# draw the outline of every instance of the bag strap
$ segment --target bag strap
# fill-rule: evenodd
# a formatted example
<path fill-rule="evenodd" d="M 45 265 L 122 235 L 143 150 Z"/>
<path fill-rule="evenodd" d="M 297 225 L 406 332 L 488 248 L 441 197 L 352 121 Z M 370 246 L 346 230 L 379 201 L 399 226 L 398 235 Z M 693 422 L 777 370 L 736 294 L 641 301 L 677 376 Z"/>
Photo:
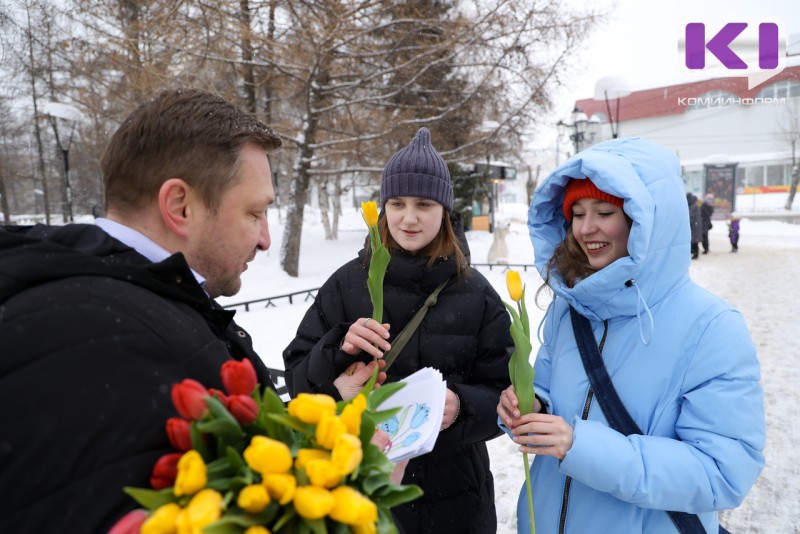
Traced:
<path fill-rule="evenodd" d="M 429 308 L 436 305 L 439 293 L 449 283 L 450 277 L 439 284 L 427 298 L 421 307 L 394 340 L 390 350 L 385 352 L 383 358 L 386 364 L 382 371 L 387 371 L 402 351 L 421 323 Z"/>
<path fill-rule="evenodd" d="M 589 320 L 577 312 L 574 307 L 570 306 L 570 315 L 576 342 L 584 368 L 590 381 L 595 396 L 611 428 L 625 435 L 643 434 L 623 404 L 612 382 L 597 346 Z M 681 534 L 707 534 L 697 515 L 683 512 L 666 511 L 670 518 Z M 720 533 L 724 531 L 720 526 Z"/>

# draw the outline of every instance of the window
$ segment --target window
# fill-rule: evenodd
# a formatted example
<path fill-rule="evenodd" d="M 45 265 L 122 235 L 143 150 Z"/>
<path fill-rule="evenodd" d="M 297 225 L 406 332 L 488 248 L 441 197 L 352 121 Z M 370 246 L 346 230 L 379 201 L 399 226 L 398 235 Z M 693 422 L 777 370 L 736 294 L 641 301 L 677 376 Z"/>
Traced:
<path fill-rule="evenodd" d="M 707 109 L 717 107 L 727 106 L 739 103 L 739 97 L 735 94 L 727 91 L 719 90 L 714 90 L 706 93 L 695 98 L 689 98 L 689 103 L 688 110 L 692 110 Z"/>
<path fill-rule="evenodd" d="M 769 165 L 765 167 L 767 172 L 766 181 L 766 185 L 771 186 L 780 185 L 784 185 L 784 165 Z"/>
<path fill-rule="evenodd" d="M 771 98 L 776 99 L 785 98 L 800 97 L 800 82 L 792 80 L 782 80 L 769 85 L 760 91 L 756 97 L 757 98 Z"/>
<path fill-rule="evenodd" d="M 746 186 L 755 187 L 764 186 L 764 167 L 760 165 L 758 166 L 745 167 L 745 176 Z"/>

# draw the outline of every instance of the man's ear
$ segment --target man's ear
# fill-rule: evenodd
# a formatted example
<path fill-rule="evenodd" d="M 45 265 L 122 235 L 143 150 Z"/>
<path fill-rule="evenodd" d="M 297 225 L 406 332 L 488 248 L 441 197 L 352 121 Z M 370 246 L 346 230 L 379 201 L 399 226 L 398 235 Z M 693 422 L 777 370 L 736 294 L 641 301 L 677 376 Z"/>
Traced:
<path fill-rule="evenodd" d="M 170 178 L 163 183 L 159 190 L 158 199 L 159 211 L 163 222 L 170 232 L 181 237 L 187 237 L 189 233 L 189 227 L 191 220 L 194 193 L 191 187 L 183 180 L 179 178 Z"/>

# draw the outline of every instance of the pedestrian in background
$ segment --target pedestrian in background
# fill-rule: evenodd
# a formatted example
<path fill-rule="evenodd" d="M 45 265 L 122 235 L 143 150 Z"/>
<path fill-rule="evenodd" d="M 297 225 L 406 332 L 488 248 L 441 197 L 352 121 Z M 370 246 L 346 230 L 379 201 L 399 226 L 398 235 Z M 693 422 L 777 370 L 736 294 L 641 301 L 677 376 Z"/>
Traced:
<path fill-rule="evenodd" d="M 740 223 L 740 219 L 736 218 L 732 218 L 728 224 L 728 234 L 730 242 L 732 247 L 731 252 L 735 254 L 738 250 L 738 246 Z"/>
<path fill-rule="evenodd" d="M 686 197 L 688 205 L 691 236 L 691 259 L 698 259 L 699 253 L 699 242 L 701 241 L 702 233 L 700 215 L 700 210 L 697 204 L 697 197 L 690 192 L 686 192 Z"/>
<path fill-rule="evenodd" d="M 709 240 L 708 236 L 709 230 L 713 228 L 711 218 L 714 212 L 714 196 L 711 194 L 707 194 L 704 198 L 704 200 L 700 208 L 702 235 L 702 239 L 701 241 L 703 249 L 703 254 L 708 254 L 709 250 Z"/>

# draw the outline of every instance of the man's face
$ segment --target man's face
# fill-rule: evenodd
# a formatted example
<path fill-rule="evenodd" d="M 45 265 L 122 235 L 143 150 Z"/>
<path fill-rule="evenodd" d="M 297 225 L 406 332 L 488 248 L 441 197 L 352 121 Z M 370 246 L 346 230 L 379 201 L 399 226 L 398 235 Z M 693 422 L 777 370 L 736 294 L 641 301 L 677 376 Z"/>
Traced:
<path fill-rule="evenodd" d="M 266 215 L 267 208 L 275 199 L 268 157 L 264 150 L 256 145 L 246 144 L 241 148 L 239 171 L 233 185 L 224 193 L 216 214 L 212 213 L 203 203 L 198 204 L 198 223 L 193 229 L 188 250 L 184 251 L 190 266 L 206 279 L 205 289 L 212 298 L 220 296 L 231 296 L 237 293 L 241 286 L 241 275 L 247 268 L 247 263 L 253 260 L 257 251 L 268 249 L 271 244 Z"/>

